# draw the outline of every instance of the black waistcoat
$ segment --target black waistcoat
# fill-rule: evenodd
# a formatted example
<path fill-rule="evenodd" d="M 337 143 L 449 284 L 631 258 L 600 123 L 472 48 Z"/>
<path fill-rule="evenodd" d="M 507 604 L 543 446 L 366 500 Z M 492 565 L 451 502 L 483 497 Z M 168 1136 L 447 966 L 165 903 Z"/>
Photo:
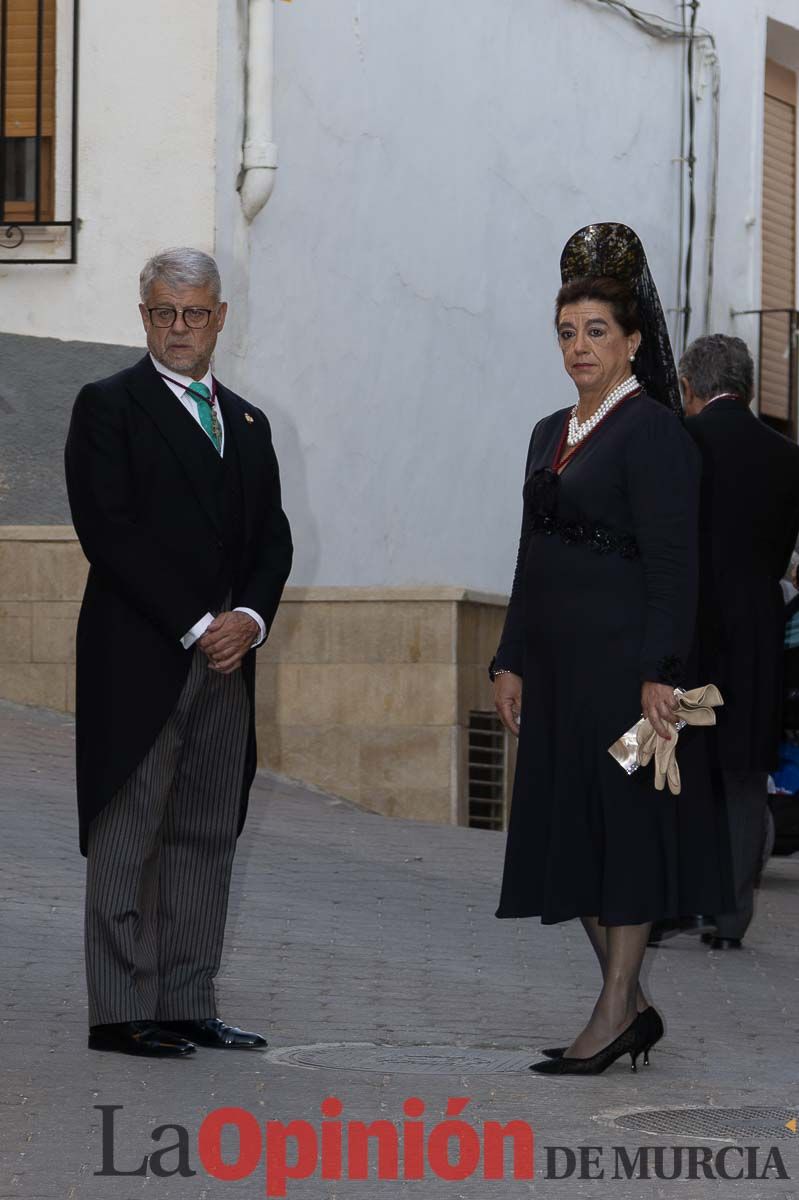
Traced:
<path fill-rule="evenodd" d="M 215 608 L 220 609 L 229 593 L 233 590 L 238 579 L 243 547 L 244 509 L 240 467 L 234 439 L 226 435 L 224 443 L 224 456 L 219 456 L 205 433 L 198 428 L 198 434 L 207 439 L 209 452 L 208 489 L 209 501 L 217 517 L 218 528 L 217 543 L 221 556 L 215 599 Z"/>

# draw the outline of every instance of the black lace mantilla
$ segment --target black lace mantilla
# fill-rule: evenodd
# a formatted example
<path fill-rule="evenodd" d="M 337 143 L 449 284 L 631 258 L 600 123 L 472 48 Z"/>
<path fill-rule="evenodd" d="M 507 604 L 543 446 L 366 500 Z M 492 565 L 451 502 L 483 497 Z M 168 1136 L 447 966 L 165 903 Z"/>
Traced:
<path fill-rule="evenodd" d="M 636 559 L 640 554 L 639 548 L 634 538 L 630 535 L 616 533 L 601 525 L 572 520 L 560 520 L 552 515 L 542 514 L 534 514 L 531 529 L 533 534 L 553 535 L 558 534 L 565 545 L 584 545 L 596 553 L 602 555 L 616 552 L 626 559 Z"/>
<path fill-rule="evenodd" d="M 561 255 L 561 276 L 563 284 L 579 278 L 610 277 L 623 281 L 632 291 L 638 304 L 642 340 L 635 358 L 634 371 L 649 395 L 666 406 L 681 419 L 683 414 L 678 377 L 666 322 L 659 296 L 647 262 L 643 246 L 633 230 L 620 223 L 595 223 L 578 230 L 568 241 Z"/>

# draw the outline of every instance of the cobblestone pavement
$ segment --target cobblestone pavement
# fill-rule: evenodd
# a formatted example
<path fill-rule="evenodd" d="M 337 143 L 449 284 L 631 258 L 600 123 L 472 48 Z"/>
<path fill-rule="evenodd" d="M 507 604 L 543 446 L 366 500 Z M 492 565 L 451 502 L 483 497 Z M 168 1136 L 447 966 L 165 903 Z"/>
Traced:
<path fill-rule="evenodd" d="M 269 1052 L 240 1055 L 201 1050 L 191 1062 L 169 1063 L 87 1052 L 81 937 L 83 868 L 76 846 L 71 719 L 0 703 L 2 955 L 2 1197 L 30 1200 L 162 1200 L 265 1196 L 265 1165 L 238 1182 L 209 1176 L 199 1159 L 196 1136 L 206 1114 L 225 1105 L 248 1110 L 259 1122 L 301 1119 L 321 1130 L 321 1102 L 333 1095 L 343 1103 L 342 1120 L 403 1122 L 403 1102 L 412 1095 L 424 1101 L 427 1136 L 442 1119 L 449 1097 L 469 1097 L 463 1116 L 483 1139 L 483 1122 L 524 1120 L 536 1129 L 536 1177 L 533 1183 L 505 1178 L 444 1180 L 428 1171 L 425 1181 L 358 1180 L 289 1180 L 286 1194 L 299 1200 L 383 1200 L 404 1190 L 421 1198 L 583 1197 L 795 1200 L 799 1194 L 799 1138 L 784 1126 L 799 1105 L 796 1081 L 799 992 L 795 939 L 799 906 L 799 858 L 771 860 L 745 952 L 712 954 L 686 936 L 647 956 L 647 984 L 667 1023 L 667 1037 L 636 1075 L 618 1064 L 596 1079 L 544 1079 L 525 1071 L 540 1046 L 565 1042 L 586 1017 L 597 987 L 597 970 L 577 923 L 545 928 L 535 921 L 499 922 L 493 918 L 503 845 L 501 835 L 387 819 L 259 773 L 237 859 L 220 992 L 223 1017 L 269 1033 Z M 614 1179 L 619 1145 L 633 1158 L 639 1146 L 759 1146 L 756 1169 L 762 1174 L 770 1146 L 777 1146 L 790 1178 L 721 1180 L 657 1179 L 650 1159 L 650 1178 Z M 676 1112 L 673 1133 L 659 1134 L 651 1109 L 766 1109 L 759 1126 L 726 1141 L 700 1135 L 686 1113 Z M 547 1177 L 547 1147 L 602 1147 L 603 1180 Z M 132 1174 L 148 1153 L 174 1144 L 181 1134 L 155 1128 L 178 1124 L 187 1129 L 189 1175 L 153 1173 L 176 1170 L 177 1151 L 156 1160 L 146 1175 Z M 98 1176 L 103 1160 L 100 1106 L 115 1106 L 114 1168 L 128 1175 Z M 229 1129 L 223 1140 L 224 1159 L 235 1162 L 238 1141 Z M 724 1162 L 732 1175 L 748 1161 L 736 1150 Z M 491 1053 L 506 1061 L 481 1074 Z M 668 1150 L 661 1173 L 670 1173 Z"/>

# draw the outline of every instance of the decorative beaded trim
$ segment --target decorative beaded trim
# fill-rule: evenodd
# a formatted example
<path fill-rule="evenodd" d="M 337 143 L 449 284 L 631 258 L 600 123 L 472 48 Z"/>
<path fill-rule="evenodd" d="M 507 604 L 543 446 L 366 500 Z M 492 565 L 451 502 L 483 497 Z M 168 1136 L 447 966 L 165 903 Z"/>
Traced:
<path fill-rule="evenodd" d="M 550 536 L 558 533 L 565 545 L 585 545 L 596 553 L 602 555 L 617 552 L 624 558 L 630 560 L 639 557 L 640 552 L 637 543 L 632 535 L 615 533 L 601 525 L 572 521 L 561 520 L 549 515 L 535 514 L 532 523 L 532 533 Z"/>

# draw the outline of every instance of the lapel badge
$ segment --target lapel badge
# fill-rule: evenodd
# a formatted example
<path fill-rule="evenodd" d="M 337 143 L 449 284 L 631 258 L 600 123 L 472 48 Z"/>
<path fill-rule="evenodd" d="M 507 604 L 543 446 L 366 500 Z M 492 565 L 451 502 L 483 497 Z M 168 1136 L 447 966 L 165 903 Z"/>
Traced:
<path fill-rule="evenodd" d="M 253 424 L 254 422 L 254 418 L 248 413 L 244 413 L 245 419 L 248 424 Z"/>

